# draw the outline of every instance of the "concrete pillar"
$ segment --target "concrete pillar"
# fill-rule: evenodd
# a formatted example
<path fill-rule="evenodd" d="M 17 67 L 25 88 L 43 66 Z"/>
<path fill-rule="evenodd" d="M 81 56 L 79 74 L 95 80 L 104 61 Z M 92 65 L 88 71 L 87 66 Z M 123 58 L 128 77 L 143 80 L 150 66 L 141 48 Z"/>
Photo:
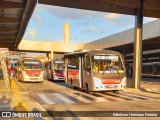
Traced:
<path fill-rule="evenodd" d="M 144 0 L 140 0 L 139 5 L 140 6 L 137 10 L 136 13 L 138 14 L 134 17 L 136 18 L 135 21 L 135 29 L 134 44 L 134 65 L 133 70 L 134 68 L 133 75 L 133 87 L 136 89 L 140 87 L 140 83 L 142 78 L 141 74 L 142 72 L 142 37 L 143 21 L 143 8 Z"/>
<path fill-rule="evenodd" d="M 70 42 L 70 23 L 68 22 L 67 21 L 64 25 L 64 43 L 69 44 Z"/>

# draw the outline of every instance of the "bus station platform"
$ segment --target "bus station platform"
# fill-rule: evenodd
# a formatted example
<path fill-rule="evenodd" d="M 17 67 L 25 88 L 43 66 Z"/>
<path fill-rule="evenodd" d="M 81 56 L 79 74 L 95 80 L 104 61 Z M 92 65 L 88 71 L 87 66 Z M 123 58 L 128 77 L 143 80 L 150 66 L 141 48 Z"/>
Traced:
<path fill-rule="evenodd" d="M 2 86 L 1 82 L 3 82 L 3 80 L 0 80 L 0 85 L 1 85 L 0 90 L 0 111 L 21 111 L 32 112 L 37 111 L 41 112 L 46 110 L 41 106 L 44 106 L 40 104 L 35 101 L 30 94 L 31 93 L 26 90 L 30 88 L 25 88 L 23 84 L 16 79 L 11 79 L 11 90 L 8 90 L 3 87 Z M 135 89 L 130 87 L 129 84 L 131 84 L 132 79 L 128 79 L 128 82 L 127 86 L 128 86 L 125 91 L 128 92 L 140 95 L 153 97 L 159 99 L 160 99 L 160 84 L 157 82 L 146 81 L 142 81 L 141 88 L 139 89 Z M 69 106 L 72 108 L 73 108 L 71 104 L 66 104 L 62 107 Z M 55 110 L 57 106 L 61 106 L 59 105 L 55 105 L 54 104 Z M 125 105 L 131 104 L 129 103 L 125 103 Z M 44 80 L 45 83 L 48 80 Z M 73 106 L 77 106 L 80 104 L 75 105 Z M 39 85 L 43 83 L 38 83 Z M 93 104 L 97 105 L 97 103 L 92 104 L 95 105 Z M 100 103 L 98 104 L 102 104 L 104 103 Z M 106 104 L 110 106 L 110 105 L 106 103 Z M 23 83 L 26 84 L 28 83 Z M 151 90 L 153 91 L 148 91 Z M 44 118 L 47 119 L 49 118 Z M 55 84 L 54 82 L 53 84 Z M 155 106 L 156 108 L 156 105 Z"/>
<path fill-rule="evenodd" d="M 11 88 L 12 89 L 8 90 L 1 86 L 4 84 L 4 80 L 0 80 L 0 84 L 1 85 L 0 88 L 0 111 L 31 111 L 29 112 L 34 111 L 42 111 L 42 110 L 38 104 L 34 103 L 36 102 L 32 100 L 29 94 L 26 89 L 22 86 L 20 82 L 15 79 L 11 79 Z M 1 83 L 3 83 L 2 85 Z"/>

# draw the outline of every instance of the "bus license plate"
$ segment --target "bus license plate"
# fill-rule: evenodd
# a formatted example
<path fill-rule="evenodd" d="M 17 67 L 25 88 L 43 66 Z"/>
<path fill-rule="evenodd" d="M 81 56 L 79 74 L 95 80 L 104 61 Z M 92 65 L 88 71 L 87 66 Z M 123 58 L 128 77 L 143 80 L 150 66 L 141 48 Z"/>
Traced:
<path fill-rule="evenodd" d="M 111 88 L 116 88 L 116 86 L 114 85 L 111 85 L 107 87 Z"/>
<path fill-rule="evenodd" d="M 30 78 L 30 80 L 38 80 L 38 78 Z"/>

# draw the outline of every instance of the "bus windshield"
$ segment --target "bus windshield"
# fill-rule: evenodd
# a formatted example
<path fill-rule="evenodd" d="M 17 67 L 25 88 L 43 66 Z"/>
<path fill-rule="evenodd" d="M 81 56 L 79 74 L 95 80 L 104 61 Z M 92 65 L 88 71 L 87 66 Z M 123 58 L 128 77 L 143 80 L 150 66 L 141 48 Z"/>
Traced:
<path fill-rule="evenodd" d="M 92 65 L 93 72 L 94 74 L 101 73 L 101 75 L 106 75 L 106 74 L 110 75 L 109 74 L 113 76 L 114 74 L 114 76 L 117 75 L 115 76 L 119 75 L 124 74 L 124 70 L 121 58 L 119 57 L 121 56 L 115 55 L 91 55 Z"/>
<path fill-rule="evenodd" d="M 37 70 L 42 70 L 42 65 L 40 61 L 24 61 L 23 66 L 24 69 Z"/>
<path fill-rule="evenodd" d="M 63 60 L 56 60 L 52 63 L 54 64 L 54 69 L 57 70 L 63 70 Z"/>

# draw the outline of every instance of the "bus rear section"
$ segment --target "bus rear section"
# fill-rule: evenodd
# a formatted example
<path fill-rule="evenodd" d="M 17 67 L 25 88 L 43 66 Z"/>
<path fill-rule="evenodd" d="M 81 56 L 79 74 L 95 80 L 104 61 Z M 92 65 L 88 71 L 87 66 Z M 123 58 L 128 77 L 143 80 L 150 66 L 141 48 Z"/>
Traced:
<path fill-rule="evenodd" d="M 17 76 L 18 80 L 20 80 L 26 82 L 43 82 L 44 78 L 44 72 L 42 68 L 42 64 L 40 60 L 32 59 L 21 59 L 23 60 L 19 60 L 17 63 Z"/>
<path fill-rule="evenodd" d="M 121 55 L 119 52 L 110 51 L 106 50 L 94 50 L 86 52 L 81 52 L 71 53 L 64 55 L 65 63 L 65 79 L 66 83 L 70 84 L 75 87 L 81 88 L 86 90 L 87 93 L 95 91 L 112 91 L 117 92 L 120 90 L 124 90 L 126 87 L 126 75 L 125 68 L 122 56 Z"/>

